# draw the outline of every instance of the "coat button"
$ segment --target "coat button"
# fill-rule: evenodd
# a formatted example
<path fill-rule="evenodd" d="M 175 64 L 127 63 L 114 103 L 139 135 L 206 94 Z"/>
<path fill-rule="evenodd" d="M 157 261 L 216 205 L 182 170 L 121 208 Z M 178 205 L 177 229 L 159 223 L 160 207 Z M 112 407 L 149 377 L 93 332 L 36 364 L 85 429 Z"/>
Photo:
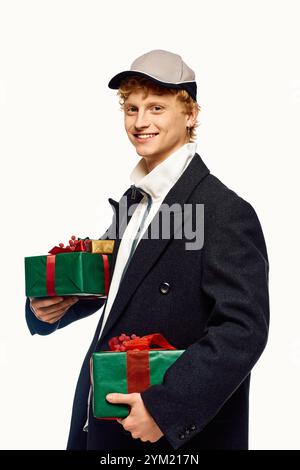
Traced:
<path fill-rule="evenodd" d="M 190 433 L 190 429 L 186 429 L 185 432 L 185 434 L 187 437 Z"/>
<path fill-rule="evenodd" d="M 179 437 L 179 439 L 183 440 L 184 438 L 185 440 L 185 434 L 180 434 Z"/>
<path fill-rule="evenodd" d="M 170 284 L 167 282 L 163 282 L 160 286 L 160 292 L 163 294 L 167 294 L 169 292 L 170 288 Z"/>
<path fill-rule="evenodd" d="M 190 431 L 195 431 L 196 430 L 196 426 L 193 424 L 192 426 L 191 424 Z"/>

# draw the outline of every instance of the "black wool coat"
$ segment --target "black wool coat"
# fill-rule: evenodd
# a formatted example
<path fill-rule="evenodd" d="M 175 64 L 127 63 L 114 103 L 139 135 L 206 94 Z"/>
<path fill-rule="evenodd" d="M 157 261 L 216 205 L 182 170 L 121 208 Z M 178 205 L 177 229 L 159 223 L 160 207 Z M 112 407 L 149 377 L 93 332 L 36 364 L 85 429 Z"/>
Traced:
<path fill-rule="evenodd" d="M 98 338 L 103 318 L 102 312 L 93 340 L 84 360 L 76 388 L 69 436 L 67 448 L 104 450 L 127 449 L 154 452 L 179 450 L 224 449 L 248 449 L 249 388 L 251 371 L 265 347 L 268 336 L 269 314 L 268 279 L 268 257 L 261 225 L 252 206 L 210 173 L 200 156 L 196 153 L 187 168 L 166 196 L 164 202 L 169 205 L 204 204 L 204 245 L 199 250 L 186 250 L 186 238 L 180 239 L 173 234 L 167 239 L 142 239 L 138 245 L 122 281 L 99 342 Z M 124 332 L 141 336 L 158 332 L 165 336 L 172 345 L 185 351 L 167 371 L 162 384 L 151 386 L 141 394 L 144 404 L 164 434 L 156 443 L 144 442 L 133 438 L 118 422 L 94 419 L 90 410 L 88 433 L 82 430 L 86 421 L 88 395 L 90 383 L 89 360 L 93 351 L 109 350 L 108 339 Z M 31 334 L 48 334 L 97 311 L 103 304 L 103 300 L 79 300 L 57 324 L 51 325 L 40 321 L 31 313 L 28 298 L 26 304 L 26 318 Z M 115 210 L 112 225 L 117 227 L 119 203 L 109 199 Z M 113 271 L 120 242 L 117 234 L 112 264 Z M 130 204 L 135 199 L 131 187 L 124 195 Z"/>

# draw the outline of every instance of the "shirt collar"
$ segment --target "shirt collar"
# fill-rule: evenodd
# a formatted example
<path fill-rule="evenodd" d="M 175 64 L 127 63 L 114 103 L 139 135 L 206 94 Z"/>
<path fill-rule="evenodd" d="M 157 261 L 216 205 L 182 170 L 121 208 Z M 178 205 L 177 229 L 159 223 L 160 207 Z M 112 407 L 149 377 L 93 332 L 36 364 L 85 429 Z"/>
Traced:
<path fill-rule="evenodd" d="M 163 161 L 155 167 L 152 171 L 148 173 L 147 170 L 144 159 L 142 157 L 141 159 L 131 172 L 130 177 L 131 182 L 136 186 L 147 192 L 151 196 L 153 200 L 159 199 L 165 195 L 177 181 L 188 165 L 195 154 L 196 153 L 197 143 L 191 142 L 185 144 L 170 155 Z"/>

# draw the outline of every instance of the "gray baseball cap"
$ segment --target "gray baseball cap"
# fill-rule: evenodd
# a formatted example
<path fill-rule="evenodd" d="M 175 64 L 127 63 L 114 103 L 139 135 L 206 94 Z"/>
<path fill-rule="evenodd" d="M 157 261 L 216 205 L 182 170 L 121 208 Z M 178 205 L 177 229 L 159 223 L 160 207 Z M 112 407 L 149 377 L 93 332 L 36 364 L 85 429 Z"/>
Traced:
<path fill-rule="evenodd" d="M 149 78 L 160 86 L 177 89 L 185 89 L 196 102 L 197 100 L 197 86 L 195 78 L 195 73 L 182 59 L 180 55 L 164 50 L 157 49 L 144 54 L 136 59 L 131 65 L 130 69 L 119 73 L 112 78 L 108 83 L 108 87 L 112 89 L 119 89 L 122 80 L 130 76 L 137 75 Z"/>

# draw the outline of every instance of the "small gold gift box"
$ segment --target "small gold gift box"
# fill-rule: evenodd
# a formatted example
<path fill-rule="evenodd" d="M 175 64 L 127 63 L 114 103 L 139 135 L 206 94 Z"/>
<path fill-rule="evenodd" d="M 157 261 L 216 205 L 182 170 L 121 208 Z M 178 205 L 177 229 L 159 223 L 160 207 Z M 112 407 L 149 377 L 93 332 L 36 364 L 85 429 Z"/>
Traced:
<path fill-rule="evenodd" d="M 87 246 L 88 246 L 88 251 L 93 252 L 91 253 L 108 254 L 112 254 L 113 252 L 115 240 L 90 240 Z"/>

